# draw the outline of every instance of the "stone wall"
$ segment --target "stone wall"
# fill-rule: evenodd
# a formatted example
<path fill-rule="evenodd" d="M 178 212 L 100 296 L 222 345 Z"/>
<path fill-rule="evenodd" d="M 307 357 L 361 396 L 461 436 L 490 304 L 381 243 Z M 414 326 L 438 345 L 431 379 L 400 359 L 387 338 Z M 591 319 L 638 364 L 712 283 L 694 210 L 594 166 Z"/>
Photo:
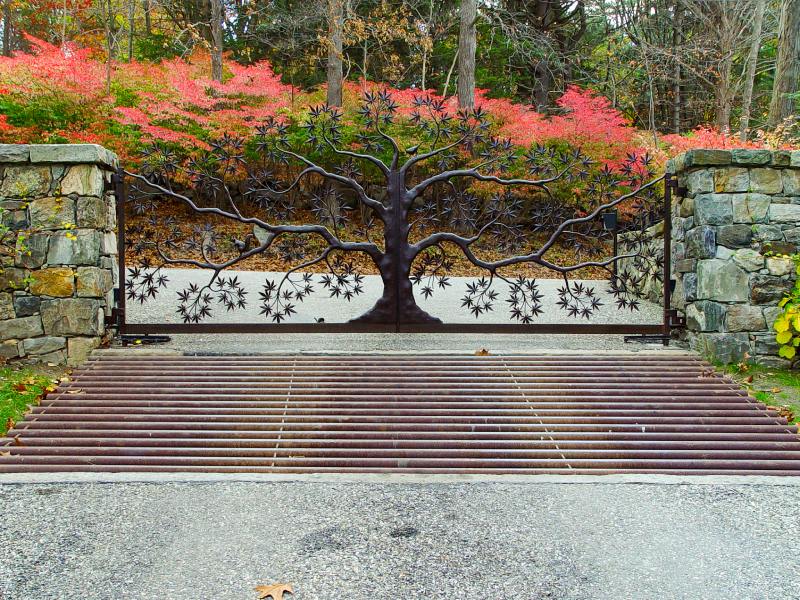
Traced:
<path fill-rule="evenodd" d="M 114 197 L 109 185 L 111 175 L 117 164 L 117 157 L 98 145 L 0 145 L 0 208 L 7 231 L 3 243 L 6 250 L 0 270 L 0 357 L 12 360 L 75 364 L 85 359 L 92 349 L 100 345 L 106 333 L 105 319 L 113 307 L 113 289 L 116 278 L 116 218 Z"/>
<path fill-rule="evenodd" d="M 714 359 L 726 362 L 739 361 L 748 353 L 755 361 L 767 364 L 779 364 L 772 326 L 779 311 L 777 303 L 794 284 L 794 262 L 782 256 L 796 252 L 800 243 L 800 152 L 756 150 L 694 150 L 672 159 L 667 170 L 677 175 L 679 186 L 685 188 L 685 193 L 675 199 L 673 207 L 673 277 L 677 280 L 672 305 L 684 311 L 687 321 L 686 338 L 690 347 Z"/>

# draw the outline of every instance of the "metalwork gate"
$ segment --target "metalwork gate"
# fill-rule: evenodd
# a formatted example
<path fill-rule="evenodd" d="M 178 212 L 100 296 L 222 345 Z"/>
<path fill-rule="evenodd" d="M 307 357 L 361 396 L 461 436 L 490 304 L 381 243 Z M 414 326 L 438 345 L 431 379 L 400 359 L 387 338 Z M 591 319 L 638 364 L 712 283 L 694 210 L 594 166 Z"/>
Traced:
<path fill-rule="evenodd" d="M 120 295 L 113 319 L 121 334 L 286 332 L 430 332 L 635 334 L 668 340 L 672 328 L 682 324 L 670 306 L 671 196 L 677 182 L 668 175 L 656 178 L 648 155 L 629 155 L 617 165 L 595 165 L 579 149 L 538 146 L 522 153 L 509 141 L 490 136 L 487 115 L 479 108 L 452 115 L 440 101 L 424 96 L 416 97 L 406 119 L 397 119 L 401 110 L 388 92 L 365 94 L 357 130 L 345 123 L 341 111 L 324 105 L 310 110 L 307 123 L 294 127 L 269 118 L 250 139 L 224 136 L 192 158 L 157 145 L 148 150 L 139 173 L 119 172 L 114 179 L 118 203 Z M 380 276 L 382 292 L 372 308 L 346 322 L 294 322 L 299 304 L 322 290 L 334 301 L 350 301 L 365 292 L 366 270 Z M 588 271 L 607 277 L 606 293 L 621 311 L 637 311 L 645 287 L 662 286 L 662 322 L 641 324 L 592 322 L 603 301 L 595 285 L 573 278 Z M 125 308 L 130 303 L 145 304 L 166 293 L 174 267 L 196 268 L 198 277 L 176 293 L 179 322 L 131 323 Z M 281 274 L 265 281 L 259 292 L 261 322 L 210 323 L 216 311 L 235 313 L 252 304 L 251 293 L 233 271 L 258 258 L 276 265 Z M 454 264 L 473 277 L 466 281 L 460 308 L 475 316 L 475 323 L 447 323 L 420 308 L 414 290 L 425 299 L 450 286 Z M 551 273 L 561 281 L 555 304 L 571 322 L 537 323 L 543 311 L 543 291 L 530 271 Z M 426 142 L 406 149 L 384 129 L 413 126 Z M 481 322 L 482 317 L 507 305 L 508 323 Z M 663 243 L 651 235 L 656 223 L 663 222 Z M 557 251 L 568 260 L 550 258 Z"/>

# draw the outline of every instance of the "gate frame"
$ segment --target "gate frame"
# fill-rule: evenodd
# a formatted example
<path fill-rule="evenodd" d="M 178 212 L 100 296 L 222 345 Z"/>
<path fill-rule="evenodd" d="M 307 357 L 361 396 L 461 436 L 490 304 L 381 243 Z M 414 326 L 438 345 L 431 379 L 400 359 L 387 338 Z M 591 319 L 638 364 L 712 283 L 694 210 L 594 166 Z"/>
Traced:
<path fill-rule="evenodd" d="M 664 176 L 663 224 L 664 252 L 662 280 L 663 296 L 663 321 L 658 324 L 547 323 L 418 323 L 326 323 L 269 323 L 265 322 L 245 323 L 130 323 L 126 321 L 125 206 L 127 198 L 123 168 L 119 168 L 111 177 L 111 186 L 114 191 L 116 206 L 118 253 L 118 283 L 114 290 L 115 306 L 106 324 L 117 329 L 117 335 L 123 338 L 170 334 L 230 333 L 235 334 L 254 333 L 444 333 L 523 334 L 616 334 L 625 336 L 625 341 L 662 342 L 666 347 L 670 342 L 672 329 L 685 329 L 685 318 L 671 306 L 671 296 L 675 283 L 671 276 L 672 195 L 683 193 L 674 174 L 667 172 Z M 615 247 L 617 242 L 617 227 L 613 229 Z"/>

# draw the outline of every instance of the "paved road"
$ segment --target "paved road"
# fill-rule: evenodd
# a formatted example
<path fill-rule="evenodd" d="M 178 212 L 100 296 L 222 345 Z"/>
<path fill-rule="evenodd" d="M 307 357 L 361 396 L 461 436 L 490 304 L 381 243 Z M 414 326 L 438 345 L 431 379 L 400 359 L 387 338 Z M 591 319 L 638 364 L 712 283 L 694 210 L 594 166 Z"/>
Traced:
<path fill-rule="evenodd" d="M 514 335 L 377 334 L 329 334 L 235 335 L 231 334 L 195 335 L 173 335 L 171 343 L 160 348 L 183 351 L 241 353 L 260 352 L 423 351 L 473 352 L 483 346 L 494 352 L 526 352 L 545 348 L 585 350 L 588 342 L 596 350 L 613 350 L 636 349 L 639 345 L 624 344 L 622 335 Z M 312 322 L 316 318 L 324 318 L 327 323 L 342 322 L 361 314 L 370 308 L 379 296 L 382 289 L 379 276 L 365 276 L 365 293 L 348 302 L 330 298 L 321 285 L 315 284 L 316 292 L 297 305 L 298 313 L 292 317 L 292 322 Z M 161 322 L 179 322 L 177 292 L 193 282 L 203 284 L 209 275 L 196 270 L 173 269 L 168 271 L 169 284 L 156 298 L 144 304 L 129 303 L 127 311 L 131 323 Z M 461 307 L 461 301 L 467 284 L 475 279 L 454 277 L 450 287 L 438 291 L 429 299 L 418 298 L 418 302 L 425 310 L 447 322 L 477 322 L 467 309 Z M 607 283 L 602 281 L 587 281 L 595 290 L 603 305 L 591 321 L 598 323 L 661 323 L 662 307 L 644 301 L 639 312 L 618 311 L 613 298 L 605 291 Z M 206 322 L 264 322 L 264 316 L 259 315 L 258 293 L 265 279 L 273 279 L 283 274 L 239 271 L 227 273 L 239 277 L 248 292 L 248 308 L 228 313 L 218 306 L 213 306 L 213 316 Z M 558 289 L 563 283 L 559 280 L 538 280 L 543 297 L 543 314 L 536 319 L 541 323 L 565 323 L 576 321 L 557 306 Z M 495 310 L 481 317 L 479 322 L 508 323 L 507 286 L 501 281 L 494 285 L 500 293 Z"/>
<path fill-rule="evenodd" d="M 800 486 L 784 478 L 733 484 L 710 478 L 672 484 L 650 477 L 650 483 L 618 483 L 621 478 L 587 478 L 568 484 L 529 478 L 528 482 L 445 479 L 399 480 L 307 477 L 292 481 L 266 480 L 259 482 L 65 483 L 0 485 L 0 597 L 10 600 L 182 599 L 254 599 L 254 585 L 285 580 L 295 585 L 295 600 L 484 599 L 786 599 L 799 598 L 800 554 L 797 525 L 800 514 Z"/>

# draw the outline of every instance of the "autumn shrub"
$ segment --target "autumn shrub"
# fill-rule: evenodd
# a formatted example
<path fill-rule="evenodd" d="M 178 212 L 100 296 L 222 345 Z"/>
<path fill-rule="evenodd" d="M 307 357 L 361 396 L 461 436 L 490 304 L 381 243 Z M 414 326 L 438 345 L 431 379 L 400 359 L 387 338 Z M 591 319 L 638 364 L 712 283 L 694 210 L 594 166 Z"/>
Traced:
<path fill-rule="evenodd" d="M 199 51 L 185 59 L 176 57 L 156 62 L 136 61 L 108 65 L 91 51 L 71 44 L 60 47 L 28 36 L 29 52 L 0 58 L 0 142 L 94 142 L 111 148 L 130 164 L 143 146 L 157 140 L 187 152 L 203 148 L 222 134 L 250 135 L 268 117 L 277 116 L 295 127 L 304 120 L 308 106 L 324 102 L 324 87 L 304 92 L 283 83 L 265 60 L 247 66 L 225 59 L 223 83 L 211 80 L 209 55 Z M 558 101 L 554 115 L 542 115 L 528 105 L 490 96 L 489 90 L 476 90 L 476 103 L 491 115 L 493 135 L 509 139 L 523 149 L 535 144 L 560 147 L 580 147 L 598 166 L 622 164 L 627 155 L 648 152 L 660 165 L 670 156 L 689 149 L 704 147 L 762 147 L 771 141 L 743 142 L 705 127 L 685 135 L 661 135 L 657 141 L 633 127 L 624 114 L 611 105 L 608 99 L 592 91 L 571 85 Z M 437 96 L 433 90 L 409 89 L 391 90 L 404 121 L 393 127 L 392 134 L 410 148 L 419 143 L 420 135 L 408 120 L 412 112 L 414 97 L 427 93 L 456 114 L 457 98 Z M 355 131 L 359 128 L 356 111 L 364 90 L 386 88 L 385 84 L 346 80 L 344 87 L 344 124 Z"/>

